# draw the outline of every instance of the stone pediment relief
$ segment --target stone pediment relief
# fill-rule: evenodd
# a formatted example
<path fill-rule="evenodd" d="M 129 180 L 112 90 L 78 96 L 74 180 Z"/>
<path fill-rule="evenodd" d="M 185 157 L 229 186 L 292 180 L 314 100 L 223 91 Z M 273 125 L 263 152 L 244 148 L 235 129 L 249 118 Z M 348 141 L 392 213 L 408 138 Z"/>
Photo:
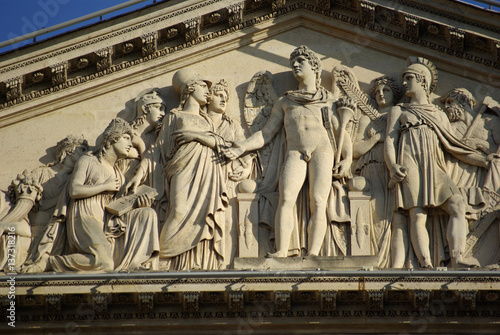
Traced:
<path fill-rule="evenodd" d="M 436 21 L 436 13 L 424 6 L 410 14 L 373 2 L 209 2 L 161 7 L 140 22 L 118 21 L 116 32 L 80 42 L 78 32 L 72 41 L 61 41 L 58 51 L 40 46 L 34 58 L 2 61 L 6 100 L 0 113 L 3 157 L 13 157 L 8 164 L 2 163 L 1 187 L 5 190 L 0 219 L 6 242 L 18 238 L 14 262 L 4 252 L 3 269 L 27 272 L 64 271 L 171 271 L 240 269 L 390 268 L 483 267 L 498 262 L 498 135 L 499 120 L 497 59 L 494 25 L 486 37 L 487 20 Z M 52 163 L 36 168 L 41 153 L 54 144 Z M 415 47 L 423 56 L 413 57 Z M 24 154 L 14 159 L 13 150 Z M 485 45 L 475 48 L 481 38 Z"/>
<path fill-rule="evenodd" d="M 443 9 L 447 1 L 332 1 L 215 1 L 158 3 L 131 19 L 122 16 L 101 29 L 77 31 L 14 53 L 0 55 L 0 232 L 0 274 L 12 281 L 0 283 L 5 292 L 15 286 L 16 297 L 0 296 L 4 308 L 14 301 L 25 329 L 53 321 L 50 330 L 60 331 L 71 321 L 104 332 L 130 324 L 158 331 L 153 318 L 191 332 L 194 317 L 204 326 L 222 322 L 244 323 L 253 332 L 256 318 L 271 322 L 260 332 L 275 331 L 284 321 L 290 331 L 298 325 L 317 323 L 324 333 L 341 324 L 367 333 L 367 324 L 390 334 L 398 324 L 402 331 L 415 332 L 425 320 L 428 332 L 440 332 L 445 321 L 450 330 L 474 332 L 481 321 L 485 329 L 496 330 L 499 281 L 497 269 L 500 258 L 499 182 L 500 76 L 498 70 L 498 14 L 484 15 L 466 7 Z M 363 318 L 362 325 L 353 325 L 354 318 Z M 409 318 L 408 326 L 401 326 L 401 320 Z"/>

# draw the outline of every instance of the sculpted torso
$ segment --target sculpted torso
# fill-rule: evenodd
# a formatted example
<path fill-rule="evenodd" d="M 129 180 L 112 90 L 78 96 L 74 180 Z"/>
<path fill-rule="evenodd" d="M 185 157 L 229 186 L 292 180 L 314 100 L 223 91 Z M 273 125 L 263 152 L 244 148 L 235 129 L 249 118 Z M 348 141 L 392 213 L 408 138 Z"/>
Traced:
<path fill-rule="evenodd" d="M 306 108 L 303 106 L 290 101 L 284 100 L 282 105 L 282 109 L 284 114 L 284 125 L 288 143 L 288 149 L 311 153 L 321 151 L 331 152 L 332 149 L 328 135 L 322 123 L 321 107 L 326 107 L 326 104 L 318 105 L 310 105 Z M 338 122 L 334 119 L 334 128 L 336 128 Z"/>

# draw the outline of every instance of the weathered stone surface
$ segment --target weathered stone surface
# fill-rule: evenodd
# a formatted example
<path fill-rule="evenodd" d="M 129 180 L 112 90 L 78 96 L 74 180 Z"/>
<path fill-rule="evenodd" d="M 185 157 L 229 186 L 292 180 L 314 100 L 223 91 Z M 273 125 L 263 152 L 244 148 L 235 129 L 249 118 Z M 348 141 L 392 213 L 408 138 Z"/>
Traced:
<path fill-rule="evenodd" d="M 283 324 L 300 324 L 303 317 L 344 325 L 348 318 L 405 318 L 417 312 L 468 328 L 479 318 L 493 328 L 498 291 L 496 274 L 460 281 L 453 269 L 496 268 L 499 261 L 500 164 L 499 47 L 498 15 L 460 4 L 449 9 L 445 0 L 428 3 L 418 0 L 396 2 L 291 0 L 267 1 L 218 0 L 214 1 L 161 2 L 137 12 L 29 46 L 17 52 L 0 55 L 0 157 L 0 230 L 0 265 L 5 273 L 57 271 L 140 272 L 146 276 L 138 282 L 123 280 L 117 272 L 118 286 L 95 279 L 74 286 L 74 279 L 57 272 L 63 282 L 51 278 L 48 284 L 25 283 L 15 288 L 22 317 L 31 322 L 44 319 L 56 322 L 75 319 L 76 304 L 84 304 L 96 320 L 157 319 L 200 319 L 273 318 Z M 258 271 L 293 271 L 280 280 L 247 279 Z M 116 200 L 130 200 L 125 210 L 106 213 L 106 205 Z M 390 272 L 408 268 L 419 276 L 400 281 Z M 155 189 L 149 196 L 125 196 L 142 185 Z M 453 273 L 448 282 L 423 268 Z M 332 279 L 327 271 L 353 271 L 349 276 Z M 215 273 L 219 280 L 181 275 Z M 135 316 L 117 310 L 133 305 Z M 227 277 L 221 270 L 236 271 Z"/>

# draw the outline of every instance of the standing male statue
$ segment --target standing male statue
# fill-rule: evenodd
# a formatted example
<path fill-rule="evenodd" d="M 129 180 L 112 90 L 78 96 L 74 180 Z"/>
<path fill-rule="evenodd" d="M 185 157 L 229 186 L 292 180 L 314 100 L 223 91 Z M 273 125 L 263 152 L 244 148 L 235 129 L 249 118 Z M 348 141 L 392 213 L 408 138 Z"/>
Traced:
<path fill-rule="evenodd" d="M 268 257 L 287 257 L 294 223 L 293 210 L 299 193 L 307 178 L 309 183 L 310 219 L 308 225 L 308 255 L 319 255 L 327 229 L 327 219 L 326 210 L 328 198 L 332 184 L 332 170 L 334 178 L 341 178 L 348 175 L 352 161 L 352 147 L 350 137 L 346 135 L 344 141 L 338 137 L 340 121 L 336 111 L 332 112 L 333 99 L 332 94 L 320 86 L 321 62 L 314 52 L 305 46 L 300 46 L 291 53 L 290 60 L 293 74 L 299 83 L 298 90 L 288 92 L 274 104 L 271 116 L 263 129 L 255 133 L 243 142 L 236 142 L 224 152 L 227 158 L 235 159 L 247 152 L 261 148 L 266 144 L 284 127 L 286 137 L 286 154 L 279 181 L 279 201 L 275 221 L 275 236 L 276 252 L 268 254 Z M 341 150 L 343 159 L 337 162 L 334 161 L 338 149 L 336 143 L 343 143 Z"/>
<path fill-rule="evenodd" d="M 455 183 L 448 174 L 447 163 L 445 159 L 444 150 L 466 163 L 486 167 L 488 163 L 485 156 L 459 141 L 455 136 L 445 113 L 435 105 L 430 103 L 429 96 L 437 84 L 437 69 L 428 59 L 410 57 L 408 61 L 410 65 L 403 70 L 403 84 L 410 103 L 399 104 L 390 111 L 387 126 L 385 146 L 385 157 L 391 176 L 391 184 L 396 186 L 396 209 L 403 209 L 408 211 L 410 222 L 410 235 L 413 248 L 421 266 L 427 268 L 440 265 L 434 264 L 431 259 L 429 233 L 426 227 L 428 210 L 432 208 L 440 208 L 449 215 L 446 231 L 446 237 L 441 243 L 447 243 L 451 260 L 450 267 L 458 267 L 479 265 L 475 259 L 467 259 L 464 254 L 466 239 L 467 227 L 465 203 Z"/>

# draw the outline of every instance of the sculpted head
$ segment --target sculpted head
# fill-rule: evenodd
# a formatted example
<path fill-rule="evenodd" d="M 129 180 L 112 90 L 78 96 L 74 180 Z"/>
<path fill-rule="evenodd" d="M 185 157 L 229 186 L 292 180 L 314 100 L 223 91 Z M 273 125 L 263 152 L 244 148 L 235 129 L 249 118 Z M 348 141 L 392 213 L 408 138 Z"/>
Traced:
<path fill-rule="evenodd" d="M 300 46 L 294 50 L 291 54 L 289 58 L 293 73 L 296 78 L 309 75 L 309 70 L 314 74 L 316 81 L 316 87 L 320 87 L 320 77 L 322 68 L 321 67 L 321 62 L 315 52 L 310 49 L 306 46 Z"/>
<path fill-rule="evenodd" d="M 181 97 L 180 101 L 179 108 L 182 109 L 187 100 L 191 97 L 202 106 L 204 106 L 208 103 L 209 91 L 213 83 L 207 79 L 203 77 L 199 74 L 189 69 L 181 69 L 174 74 L 173 79 L 173 85 L 174 89 Z"/>
<path fill-rule="evenodd" d="M 48 165 L 53 166 L 59 164 L 63 165 L 68 164 L 74 165 L 81 155 L 88 151 L 88 144 L 86 140 L 82 137 L 77 137 L 72 135 L 68 135 L 67 137 L 58 142 L 56 146 L 55 153 L 56 161 Z"/>
<path fill-rule="evenodd" d="M 229 96 L 228 83 L 223 79 L 218 82 L 218 83 L 211 87 L 210 91 L 209 102 L 209 107 L 208 105 L 209 110 L 218 113 L 224 113 L 226 109 Z"/>
<path fill-rule="evenodd" d="M 465 121 L 465 113 L 472 111 L 475 104 L 475 100 L 473 96 L 469 91 L 464 88 L 454 88 L 447 93 L 441 100 L 444 103 L 446 112 L 450 121 L 452 122 L 461 121 Z"/>
<path fill-rule="evenodd" d="M 402 94 L 401 90 L 395 82 L 394 78 L 384 76 L 375 79 L 374 84 L 370 92 L 371 97 L 376 100 L 378 106 L 381 108 L 394 105 L 401 98 Z"/>
<path fill-rule="evenodd" d="M 135 100 L 136 104 L 136 119 L 133 121 L 132 126 L 133 128 L 137 128 L 144 123 L 144 121 L 148 122 L 152 126 L 158 126 L 165 114 L 166 105 L 164 99 L 161 97 L 159 89 L 154 88 L 145 90 L 140 93 Z"/>
<path fill-rule="evenodd" d="M 124 120 L 120 118 L 116 118 L 112 120 L 103 133 L 98 147 L 95 153 L 99 158 L 105 157 L 107 150 L 113 147 L 119 158 L 125 158 L 132 147 L 131 140 L 133 136 L 133 132 L 132 128 L 129 123 Z M 118 145 L 114 146 L 118 143 Z"/>
<path fill-rule="evenodd" d="M 410 97 L 421 93 L 426 94 L 428 98 L 430 94 L 434 89 L 437 83 L 437 71 L 433 63 L 424 58 L 418 57 L 409 57 L 407 60 L 409 66 L 403 69 L 403 85 L 405 89 L 405 94 Z"/>

